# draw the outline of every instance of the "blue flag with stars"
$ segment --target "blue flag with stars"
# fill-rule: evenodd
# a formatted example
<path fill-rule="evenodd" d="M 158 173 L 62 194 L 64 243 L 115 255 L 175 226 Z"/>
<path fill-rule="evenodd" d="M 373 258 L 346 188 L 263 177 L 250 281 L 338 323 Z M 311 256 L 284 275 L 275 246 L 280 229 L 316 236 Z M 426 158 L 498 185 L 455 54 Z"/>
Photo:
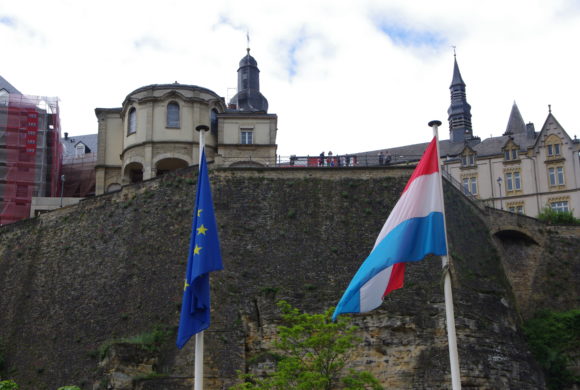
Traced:
<path fill-rule="evenodd" d="M 179 326 L 176 345 L 180 350 L 192 336 L 208 328 L 210 324 L 210 295 L 209 272 L 223 269 L 217 229 L 205 156 L 205 152 L 203 149 L 199 172 L 191 236 Z"/>

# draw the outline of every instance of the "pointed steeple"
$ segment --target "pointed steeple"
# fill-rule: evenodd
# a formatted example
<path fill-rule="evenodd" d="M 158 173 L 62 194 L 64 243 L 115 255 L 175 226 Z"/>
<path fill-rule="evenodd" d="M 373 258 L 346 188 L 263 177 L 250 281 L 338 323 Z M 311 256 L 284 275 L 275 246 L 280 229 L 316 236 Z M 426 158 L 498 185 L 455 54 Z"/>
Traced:
<path fill-rule="evenodd" d="M 453 76 L 450 88 L 451 96 L 451 103 L 448 112 L 448 117 L 450 133 L 450 141 L 453 143 L 457 143 L 472 139 L 473 135 L 471 120 L 471 106 L 467 103 L 466 96 L 466 86 L 461 76 L 455 54 L 454 55 L 454 67 Z"/>
<path fill-rule="evenodd" d="M 526 125 L 521 114 L 515 101 L 514 101 L 508 122 L 504 135 L 508 135 L 526 133 Z"/>
<path fill-rule="evenodd" d="M 238 111 L 255 112 L 267 112 L 268 108 L 268 100 L 261 94 L 259 84 L 259 71 L 256 60 L 250 55 L 250 49 L 248 46 L 246 55 L 240 60 L 238 72 L 238 93 L 230 100 L 230 104 L 234 105 Z"/>
<path fill-rule="evenodd" d="M 453 76 L 450 88 L 454 86 L 455 85 L 461 85 L 465 87 L 465 84 L 462 78 L 457 62 L 455 54 L 454 55 L 454 65 Z"/>

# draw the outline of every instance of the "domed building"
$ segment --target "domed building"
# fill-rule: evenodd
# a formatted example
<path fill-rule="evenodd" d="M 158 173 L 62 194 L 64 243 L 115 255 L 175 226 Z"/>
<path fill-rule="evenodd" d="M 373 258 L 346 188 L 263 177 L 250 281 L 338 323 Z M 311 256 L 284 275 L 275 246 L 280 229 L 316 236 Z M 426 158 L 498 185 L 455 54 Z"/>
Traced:
<path fill-rule="evenodd" d="M 238 92 L 226 106 L 224 98 L 204 87 L 177 83 L 171 84 L 154 84 L 139 88 L 129 94 L 119 108 L 96 108 L 95 112 L 98 119 L 98 152 L 96 168 L 96 194 L 114 191 L 125 185 L 156 177 L 170 171 L 197 164 L 199 160 L 199 133 L 195 129 L 202 124 L 210 128 L 205 137 L 207 159 L 220 166 L 267 166 L 275 164 L 276 150 L 277 114 L 268 114 L 268 102 L 259 89 L 259 71 L 257 61 L 248 52 L 240 61 L 238 72 Z"/>

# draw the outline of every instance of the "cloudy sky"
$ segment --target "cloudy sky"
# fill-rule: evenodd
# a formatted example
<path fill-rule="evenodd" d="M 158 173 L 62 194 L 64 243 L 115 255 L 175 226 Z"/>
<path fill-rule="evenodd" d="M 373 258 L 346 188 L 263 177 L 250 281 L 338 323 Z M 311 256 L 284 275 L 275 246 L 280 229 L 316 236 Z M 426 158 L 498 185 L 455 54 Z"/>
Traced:
<path fill-rule="evenodd" d="M 457 0 L 357 0 L 230 1 L 168 0 L 162 1 L 0 0 L 0 74 L 24 94 L 59 97 L 62 129 L 73 135 L 97 133 L 95 107 L 119 107 L 128 93 L 144 85 L 176 82 L 203 86 L 228 99 L 235 93 L 238 61 L 246 54 L 246 34 L 249 30 L 251 51 L 261 71 L 261 91 L 269 101 L 270 112 L 278 114 L 278 152 L 282 155 L 356 152 L 429 141 L 431 133 L 426 123 L 434 119 L 442 120 L 441 139 L 448 139 L 447 109 L 450 101 L 449 88 L 453 65 L 453 45 L 457 48 L 457 57 L 472 109 L 474 133 L 483 138 L 504 133 L 512 104 L 516 101 L 526 122 L 534 122 L 538 131 L 548 114 L 548 106 L 570 135 L 580 135 L 578 117 L 580 82 L 580 0 Z"/>

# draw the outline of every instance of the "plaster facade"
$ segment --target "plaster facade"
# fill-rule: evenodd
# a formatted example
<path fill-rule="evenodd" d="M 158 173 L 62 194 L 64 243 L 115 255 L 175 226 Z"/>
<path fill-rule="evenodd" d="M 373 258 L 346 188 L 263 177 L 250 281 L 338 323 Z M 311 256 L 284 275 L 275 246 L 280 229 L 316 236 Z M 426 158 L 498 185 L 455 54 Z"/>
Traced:
<path fill-rule="evenodd" d="M 155 84 L 139 88 L 129 94 L 120 108 L 96 108 L 95 112 L 98 119 L 98 155 L 96 167 L 96 195 L 119 189 L 123 185 L 149 179 L 174 170 L 197 164 L 199 160 L 200 133 L 195 130 L 198 126 L 207 126 L 210 130 L 205 133 L 206 158 L 221 166 L 267 166 L 276 162 L 276 147 L 277 115 L 267 113 L 267 101 L 259 91 L 257 62 L 249 54 L 249 49 L 247 54 L 240 62 L 239 74 L 246 75 L 239 78 L 238 93 L 229 104 L 215 92 L 197 85 L 173 84 Z M 244 83 L 249 77 L 250 83 Z"/>
<path fill-rule="evenodd" d="M 456 159 L 443 160 L 444 168 L 462 185 L 464 190 L 479 199 L 483 200 L 492 207 L 535 217 L 547 207 L 563 211 L 571 211 L 576 218 L 580 217 L 580 143 L 570 137 L 550 112 L 541 131 L 527 136 L 507 134 L 495 140 L 501 143 L 494 151 L 490 151 L 487 146 L 493 139 L 488 139 L 472 147 L 466 146 Z"/>

